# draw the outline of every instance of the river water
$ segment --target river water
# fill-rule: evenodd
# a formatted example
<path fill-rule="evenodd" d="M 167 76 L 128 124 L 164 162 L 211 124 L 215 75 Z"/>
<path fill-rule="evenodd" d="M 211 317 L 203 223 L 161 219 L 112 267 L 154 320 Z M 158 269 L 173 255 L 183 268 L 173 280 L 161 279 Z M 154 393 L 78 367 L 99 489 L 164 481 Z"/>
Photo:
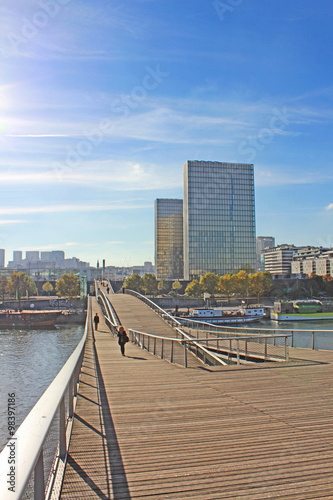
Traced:
<path fill-rule="evenodd" d="M 8 436 L 7 426 L 8 422 L 7 418 L 8 394 L 14 392 L 16 407 L 15 424 L 16 430 L 43 393 L 50 384 L 74 350 L 84 333 L 84 327 L 78 325 L 62 326 L 50 329 L 26 330 L 0 330 L 0 451 L 5 446 Z"/>

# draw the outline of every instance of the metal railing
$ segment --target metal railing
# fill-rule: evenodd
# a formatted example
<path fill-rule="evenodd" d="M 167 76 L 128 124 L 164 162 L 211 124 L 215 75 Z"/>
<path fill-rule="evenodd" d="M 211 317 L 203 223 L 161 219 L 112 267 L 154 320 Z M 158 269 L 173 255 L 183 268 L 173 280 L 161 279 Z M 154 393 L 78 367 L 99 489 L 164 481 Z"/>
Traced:
<path fill-rule="evenodd" d="M 68 452 L 71 431 L 80 373 L 88 330 L 92 322 L 90 297 L 88 297 L 87 314 L 84 335 L 76 348 L 63 367 L 20 426 L 13 437 L 9 439 L 8 443 L 12 443 L 12 450 L 7 443 L 0 455 L 0 496 L 1 500 L 21 499 L 26 490 L 31 477 L 34 476 L 33 489 L 34 500 L 52 499 L 52 491 L 61 484 Z M 56 440 L 56 451 L 50 471 L 44 471 L 44 454 L 48 451 L 45 447 L 48 434 L 57 415 L 59 415 L 59 431 Z M 15 495 L 8 488 L 8 474 L 13 473 L 15 477 L 14 484 Z M 66 413 L 66 402 L 69 410 Z M 14 457 L 14 465 L 10 462 Z"/>
<path fill-rule="evenodd" d="M 189 320 L 190 319 L 179 319 L 183 330 L 188 332 L 195 331 L 204 332 L 202 331 L 207 331 L 213 334 L 234 335 L 288 335 L 289 339 L 289 346 L 294 347 L 312 349 L 333 350 L 333 330 L 327 330 L 312 329 L 264 328 L 242 327 L 233 327 L 221 325 L 214 325 L 209 323 Z"/>
<path fill-rule="evenodd" d="M 142 348 L 161 358 L 186 367 L 188 366 L 188 350 L 206 364 L 213 365 L 221 364 L 225 365 L 237 363 L 238 364 L 246 364 L 250 362 L 266 361 L 273 361 L 278 362 L 285 361 L 289 361 L 289 348 L 288 341 L 289 335 L 261 336 L 257 336 L 211 337 L 206 337 L 194 339 L 186 338 L 177 338 L 163 337 L 131 329 L 129 331 L 131 341 Z M 180 346 L 182 350 L 180 355 Z"/>
<path fill-rule="evenodd" d="M 126 294 L 129 294 L 138 298 L 151 308 L 171 326 L 174 328 L 178 328 L 182 326 L 181 322 L 176 319 L 164 310 L 159 306 L 145 296 L 135 291 L 127 289 L 124 289 Z"/>
<path fill-rule="evenodd" d="M 104 315 L 104 317 L 108 325 L 111 329 L 113 333 L 116 333 L 117 329 L 121 324 L 117 314 L 113 307 L 108 298 L 103 291 L 99 291 L 99 302 L 103 305 L 106 315 Z"/>

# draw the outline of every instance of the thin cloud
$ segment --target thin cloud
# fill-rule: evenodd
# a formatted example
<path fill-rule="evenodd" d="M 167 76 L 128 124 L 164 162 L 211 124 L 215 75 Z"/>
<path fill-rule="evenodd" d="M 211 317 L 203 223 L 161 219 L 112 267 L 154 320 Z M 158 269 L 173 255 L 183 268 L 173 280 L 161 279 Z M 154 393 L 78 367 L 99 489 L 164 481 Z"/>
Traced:
<path fill-rule="evenodd" d="M 128 204 L 124 204 L 110 205 L 93 205 L 95 204 L 87 205 L 74 204 L 58 205 L 41 206 L 29 207 L 0 207 L 0 215 L 11 215 L 24 213 L 25 214 L 40 214 L 62 212 L 77 212 L 98 211 L 121 210 L 138 210 L 142 209 L 151 208 L 150 204 L 144 205 Z"/>

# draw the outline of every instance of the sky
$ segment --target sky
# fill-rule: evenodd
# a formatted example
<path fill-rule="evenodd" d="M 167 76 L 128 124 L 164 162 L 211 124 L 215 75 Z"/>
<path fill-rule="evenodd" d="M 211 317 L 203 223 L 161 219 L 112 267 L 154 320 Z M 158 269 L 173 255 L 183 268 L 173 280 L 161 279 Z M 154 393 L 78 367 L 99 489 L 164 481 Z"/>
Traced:
<path fill-rule="evenodd" d="M 154 199 L 159 198 L 183 198 L 183 165 L 188 160 L 253 163 L 255 173 L 256 231 L 258 236 L 275 236 L 277 244 L 333 246 L 333 182 L 332 157 L 333 116 L 333 71 L 332 58 L 333 4 L 331 0 L 208 0 L 13 0 L 1 3 L 0 58 L 0 247 L 6 249 L 6 260 L 12 260 L 12 250 L 64 250 L 67 257 L 77 257 L 94 265 L 105 258 L 106 265 L 131 266 L 154 260 Z"/>

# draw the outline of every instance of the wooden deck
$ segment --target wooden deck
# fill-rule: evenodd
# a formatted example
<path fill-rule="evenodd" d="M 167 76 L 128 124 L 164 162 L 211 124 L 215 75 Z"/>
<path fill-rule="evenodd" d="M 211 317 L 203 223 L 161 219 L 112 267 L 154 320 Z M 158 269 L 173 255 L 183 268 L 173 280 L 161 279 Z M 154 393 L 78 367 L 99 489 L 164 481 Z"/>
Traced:
<path fill-rule="evenodd" d="M 126 345 L 126 357 L 122 357 L 116 341 L 102 320 L 94 342 L 91 333 L 86 347 L 72 438 L 61 499 L 204 499 L 254 499 L 333 499 L 333 401 L 332 396 L 333 352 L 291 349 L 292 358 L 299 360 L 297 364 L 273 364 L 250 367 L 181 368 L 161 360 L 131 344 Z M 137 321 L 144 327 L 144 318 L 127 318 L 127 299 L 117 296 L 116 310 L 126 327 L 138 328 Z M 93 315 L 99 307 L 94 300 Z"/>

